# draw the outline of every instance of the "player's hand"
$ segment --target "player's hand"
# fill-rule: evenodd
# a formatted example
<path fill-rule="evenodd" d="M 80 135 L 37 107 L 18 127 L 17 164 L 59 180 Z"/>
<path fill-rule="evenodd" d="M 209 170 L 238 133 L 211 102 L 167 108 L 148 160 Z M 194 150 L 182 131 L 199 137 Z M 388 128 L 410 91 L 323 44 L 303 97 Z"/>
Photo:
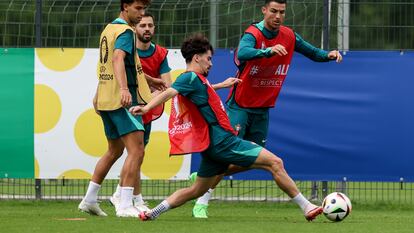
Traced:
<path fill-rule="evenodd" d="M 132 97 L 128 89 L 127 88 L 125 89 L 121 89 L 120 93 L 121 97 L 121 103 L 122 107 L 127 107 L 131 106 L 132 102 Z"/>
<path fill-rule="evenodd" d="M 129 110 L 130 113 L 134 115 L 143 115 L 149 111 L 144 107 L 142 106 L 133 106 L 135 107 L 131 107 Z"/>
<path fill-rule="evenodd" d="M 233 85 L 241 82 L 242 80 L 237 78 L 231 77 L 228 78 L 224 81 L 221 83 L 222 88 L 227 88 L 233 86 Z"/>
<path fill-rule="evenodd" d="M 145 75 L 148 85 L 153 89 L 160 91 L 163 91 L 167 89 L 168 88 L 164 80 L 158 78 L 154 78 L 148 75 Z"/>
<path fill-rule="evenodd" d="M 340 63 L 342 60 L 342 56 L 339 51 L 335 50 L 331 51 L 328 54 L 328 58 L 331 60 L 336 60 L 337 63 Z"/>
<path fill-rule="evenodd" d="M 276 44 L 275 46 L 271 47 L 271 55 L 276 55 L 276 54 L 280 56 L 283 56 L 288 54 L 288 52 L 287 52 L 285 47 L 284 46 L 280 44 Z"/>

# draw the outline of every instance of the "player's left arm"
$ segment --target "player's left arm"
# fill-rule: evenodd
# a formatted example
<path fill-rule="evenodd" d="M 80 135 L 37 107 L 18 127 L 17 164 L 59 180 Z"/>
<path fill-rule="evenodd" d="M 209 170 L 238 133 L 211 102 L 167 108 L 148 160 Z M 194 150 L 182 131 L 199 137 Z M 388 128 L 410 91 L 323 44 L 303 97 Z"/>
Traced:
<path fill-rule="evenodd" d="M 302 54 L 308 58 L 314 61 L 319 62 L 326 62 L 334 60 L 338 63 L 342 61 L 342 56 L 339 51 L 335 50 L 329 51 L 330 52 L 315 47 L 308 42 L 303 39 L 299 34 L 295 33 L 296 42 L 295 45 L 295 51 Z"/>
<path fill-rule="evenodd" d="M 165 58 L 161 64 L 159 69 L 160 79 L 165 86 L 165 89 L 161 90 L 157 90 L 151 94 L 154 96 L 158 95 L 160 93 L 171 86 L 172 83 L 170 71 L 171 71 L 171 68 L 169 67 L 167 57 L 165 57 Z"/>
<path fill-rule="evenodd" d="M 147 74 L 144 74 L 147 82 L 149 86 L 155 89 L 156 90 L 160 91 L 164 91 L 167 87 L 166 83 L 161 79 L 155 78 Z"/>
<path fill-rule="evenodd" d="M 239 83 L 243 80 L 237 78 L 231 77 L 227 78 L 225 81 L 215 84 L 212 85 L 212 86 L 214 90 L 218 90 L 224 88 L 232 87 L 234 84 Z"/>

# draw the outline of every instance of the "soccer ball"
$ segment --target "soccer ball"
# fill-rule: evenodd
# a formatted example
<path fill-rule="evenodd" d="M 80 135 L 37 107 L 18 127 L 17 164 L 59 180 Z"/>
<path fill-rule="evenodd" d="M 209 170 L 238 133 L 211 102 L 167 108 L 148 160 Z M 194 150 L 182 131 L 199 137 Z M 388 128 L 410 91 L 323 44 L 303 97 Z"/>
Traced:
<path fill-rule="evenodd" d="M 352 209 L 352 205 L 350 200 L 345 194 L 338 192 L 334 192 L 325 197 L 322 204 L 324 214 L 329 220 L 337 222 L 344 220 L 350 213 Z"/>

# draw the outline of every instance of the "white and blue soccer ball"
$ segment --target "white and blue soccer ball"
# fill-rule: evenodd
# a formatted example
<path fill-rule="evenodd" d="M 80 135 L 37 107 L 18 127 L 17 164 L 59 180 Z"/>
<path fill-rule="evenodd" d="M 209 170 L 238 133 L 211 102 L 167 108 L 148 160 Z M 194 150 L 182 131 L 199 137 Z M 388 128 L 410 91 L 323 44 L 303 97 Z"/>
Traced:
<path fill-rule="evenodd" d="M 343 220 L 351 213 L 352 209 L 352 205 L 350 200 L 345 194 L 338 192 L 333 192 L 325 197 L 322 204 L 323 209 L 323 213 L 327 219 L 332 220 L 330 221 L 338 222 Z"/>

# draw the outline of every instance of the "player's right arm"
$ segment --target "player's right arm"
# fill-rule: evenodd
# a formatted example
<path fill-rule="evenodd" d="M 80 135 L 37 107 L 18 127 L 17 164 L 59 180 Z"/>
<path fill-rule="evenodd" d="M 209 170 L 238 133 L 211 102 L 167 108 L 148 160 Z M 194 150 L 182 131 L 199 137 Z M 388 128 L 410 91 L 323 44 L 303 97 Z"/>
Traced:
<path fill-rule="evenodd" d="M 134 115 L 143 115 L 156 106 L 160 105 L 160 104 L 164 103 L 173 97 L 178 94 L 178 91 L 171 87 L 169 88 L 152 99 L 147 105 L 143 106 L 138 106 L 132 107 L 128 110 Z"/>
<path fill-rule="evenodd" d="M 125 58 L 128 54 L 132 54 L 135 52 L 134 37 L 132 30 L 127 30 L 116 38 L 112 60 L 113 68 L 115 77 L 120 87 L 121 103 L 122 107 L 129 107 L 132 103 L 132 97 L 129 91 L 128 86 L 127 77 L 125 67 Z"/>
<path fill-rule="evenodd" d="M 251 60 L 257 58 L 270 57 L 274 55 L 277 55 L 282 56 L 287 54 L 285 47 L 279 44 L 275 45 L 275 46 L 262 49 L 259 49 L 255 48 L 256 42 L 256 40 L 253 35 L 247 33 L 242 36 L 242 37 L 239 43 L 237 54 L 237 57 L 240 62 Z"/>
<path fill-rule="evenodd" d="M 254 48 L 256 44 L 256 40 L 254 36 L 248 33 L 245 33 L 242 37 L 239 43 L 237 54 L 237 57 L 241 62 L 246 61 L 257 58 L 268 57 L 272 56 L 271 48 L 259 49 Z"/>
<path fill-rule="evenodd" d="M 179 93 L 180 94 L 187 97 L 195 93 L 199 92 L 201 87 L 204 86 L 200 80 L 194 72 L 187 72 L 180 75 L 172 85 L 172 86 L 152 99 L 147 105 L 143 107 L 139 106 L 133 107 L 130 110 L 131 113 L 135 115 L 140 115 L 144 114 L 150 110 L 154 107 L 167 101 Z"/>

